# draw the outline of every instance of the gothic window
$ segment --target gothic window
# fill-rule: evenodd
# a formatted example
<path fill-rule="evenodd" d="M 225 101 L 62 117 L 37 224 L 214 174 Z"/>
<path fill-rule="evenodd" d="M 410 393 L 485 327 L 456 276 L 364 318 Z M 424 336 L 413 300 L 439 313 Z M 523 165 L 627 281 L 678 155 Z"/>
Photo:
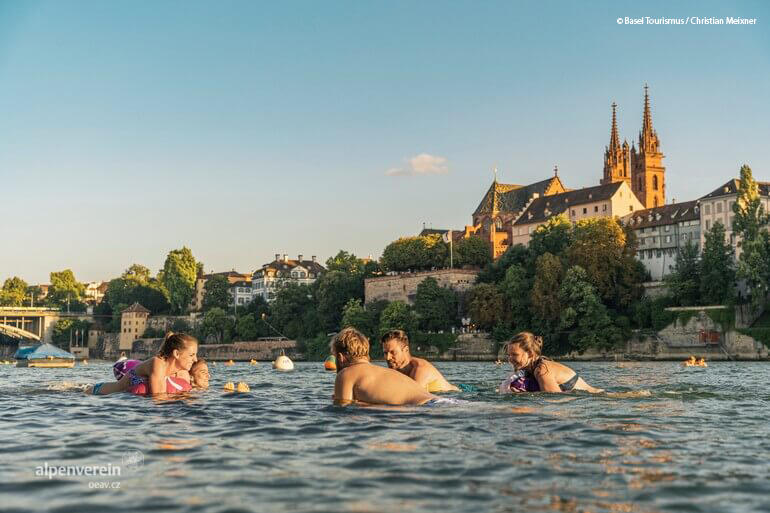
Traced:
<path fill-rule="evenodd" d="M 641 177 L 640 177 L 638 181 L 638 189 L 643 189 L 643 181 Z"/>
<path fill-rule="evenodd" d="M 495 220 L 495 226 L 497 230 L 502 230 L 502 222 L 499 218 Z"/>
<path fill-rule="evenodd" d="M 653 176 L 653 190 L 658 190 L 658 178 L 657 176 Z"/>

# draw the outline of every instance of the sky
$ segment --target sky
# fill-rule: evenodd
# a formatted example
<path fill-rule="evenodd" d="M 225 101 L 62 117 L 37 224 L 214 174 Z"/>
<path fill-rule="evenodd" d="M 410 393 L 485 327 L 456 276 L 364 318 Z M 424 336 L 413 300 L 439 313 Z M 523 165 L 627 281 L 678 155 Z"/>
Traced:
<path fill-rule="evenodd" d="M 636 140 L 642 121 L 644 83 L 649 84 L 653 121 L 665 156 L 667 197 L 679 201 L 696 199 L 736 176 L 742 163 L 750 164 L 758 181 L 770 178 L 770 2 L 381 1 L 57 1 L 0 0 L 0 280 L 16 275 L 31 283 L 48 283 L 50 272 L 71 268 L 80 282 L 110 280 L 135 262 L 159 271 L 169 250 L 188 246 L 207 271 L 254 271 L 279 253 L 325 260 L 341 249 L 377 259 L 388 242 L 428 227 L 463 229 L 492 181 L 497 166 L 499 182 L 525 184 L 551 177 L 555 164 L 567 188 L 598 185 L 609 138 L 612 101 L 617 102 L 620 139 Z M 728 17 L 756 18 L 756 25 L 626 25 L 617 18 Z"/>

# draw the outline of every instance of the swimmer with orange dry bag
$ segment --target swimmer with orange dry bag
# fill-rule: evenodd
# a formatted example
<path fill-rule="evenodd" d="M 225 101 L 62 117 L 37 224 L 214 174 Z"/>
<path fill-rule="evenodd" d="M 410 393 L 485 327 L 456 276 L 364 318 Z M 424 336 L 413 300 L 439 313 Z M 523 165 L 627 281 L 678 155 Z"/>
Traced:
<path fill-rule="evenodd" d="M 157 356 L 144 361 L 120 359 L 113 367 L 113 373 L 118 381 L 111 383 L 97 383 L 85 391 L 94 395 L 103 395 L 125 391 L 138 395 L 174 394 L 190 390 L 194 384 L 198 388 L 208 388 L 209 372 L 205 361 L 197 358 L 198 341 L 193 337 L 180 333 L 168 333 Z"/>

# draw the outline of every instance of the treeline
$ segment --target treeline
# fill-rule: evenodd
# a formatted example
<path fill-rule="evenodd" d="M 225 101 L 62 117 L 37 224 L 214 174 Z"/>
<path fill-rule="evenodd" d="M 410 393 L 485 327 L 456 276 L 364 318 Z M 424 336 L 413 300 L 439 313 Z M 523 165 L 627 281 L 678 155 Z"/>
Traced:
<path fill-rule="evenodd" d="M 532 331 L 544 337 L 544 352 L 553 355 L 590 349 L 610 349 L 630 335 L 630 330 L 645 323 L 636 316 L 636 307 L 643 293 L 642 283 L 646 274 L 644 266 L 635 259 L 636 240 L 632 232 L 624 228 L 616 219 L 602 218 L 582 220 L 573 225 L 563 216 L 556 216 L 533 231 L 529 246 L 515 245 L 480 273 L 477 284 L 468 294 L 467 307 L 473 322 L 481 328 L 492 332 L 494 338 L 501 341 L 522 330 Z"/>

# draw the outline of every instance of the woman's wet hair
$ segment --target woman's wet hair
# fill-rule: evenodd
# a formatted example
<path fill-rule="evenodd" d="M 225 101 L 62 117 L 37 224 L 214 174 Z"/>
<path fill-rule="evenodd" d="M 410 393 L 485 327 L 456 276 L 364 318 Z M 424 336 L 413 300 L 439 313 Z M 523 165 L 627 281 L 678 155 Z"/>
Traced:
<path fill-rule="evenodd" d="M 173 354 L 174 350 L 183 350 L 188 344 L 193 343 L 197 345 L 198 343 L 197 339 L 185 333 L 179 333 L 169 332 L 166 336 L 160 349 L 158 355 L 163 358 L 170 358 Z"/>
<path fill-rule="evenodd" d="M 527 353 L 535 360 L 541 357 L 542 353 L 543 340 L 541 336 L 536 336 L 530 332 L 525 331 L 517 334 L 508 342 L 508 346 L 519 345 L 523 351 Z"/>

